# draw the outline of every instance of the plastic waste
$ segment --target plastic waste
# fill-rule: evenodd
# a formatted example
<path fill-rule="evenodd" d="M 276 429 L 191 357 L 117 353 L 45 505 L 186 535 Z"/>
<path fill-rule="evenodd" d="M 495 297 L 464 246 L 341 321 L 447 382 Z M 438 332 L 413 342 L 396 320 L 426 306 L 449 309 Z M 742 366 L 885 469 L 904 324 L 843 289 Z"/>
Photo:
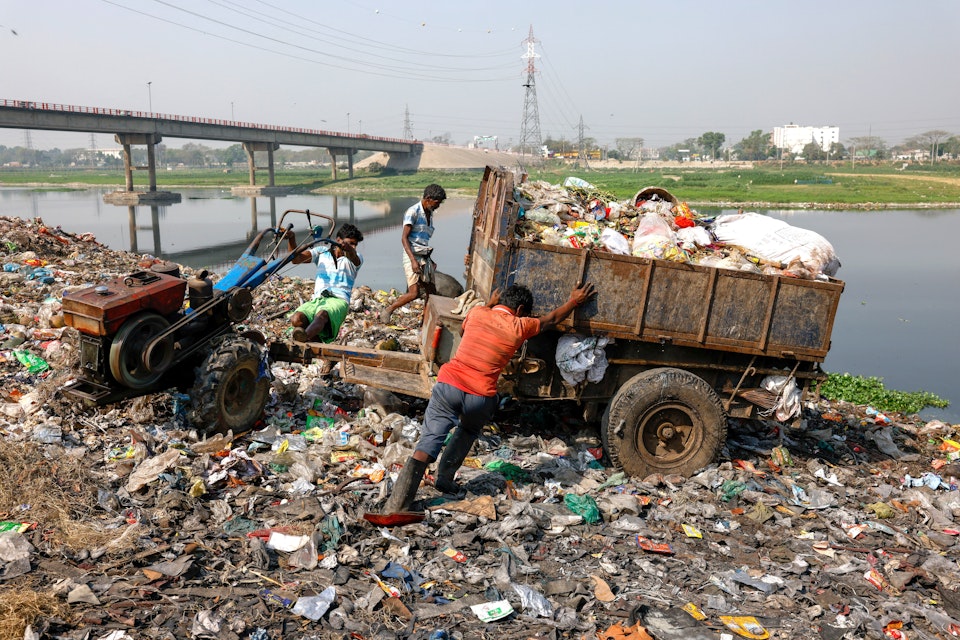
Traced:
<path fill-rule="evenodd" d="M 26 367 L 28 372 L 32 374 L 40 373 L 49 369 L 49 364 L 42 358 L 24 350 L 15 350 L 14 355 L 21 364 Z"/>
<path fill-rule="evenodd" d="M 524 613 L 548 618 L 553 616 L 553 605 L 540 593 L 530 586 L 514 583 L 511 586 L 520 597 Z"/>
<path fill-rule="evenodd" d="M 298 598 L 291 611 L 296 614 L 311 620 L 316 621 L 320 620 L 330 608 L 336 597 L 336 587 L 330 586 L 320 593 L 314 596 L 303 596 Z"/>
<path fill-rule="evenodd" d="M 585 495 L 579 495 L 571 493 L 564 494 L 564 503 L 570 511 L 582 517 L 589 524 L 593 524 L 600 521 L 600 514 L 598 506 L 596 502 L 592 497 Z"/>
<path fill-rule="evenodd" d="M 474 614 L 483 622 L 492 622 L 506 617 L 515 612 L 508 600 L 496 601 L 481 603 L 470 607 Z"/>

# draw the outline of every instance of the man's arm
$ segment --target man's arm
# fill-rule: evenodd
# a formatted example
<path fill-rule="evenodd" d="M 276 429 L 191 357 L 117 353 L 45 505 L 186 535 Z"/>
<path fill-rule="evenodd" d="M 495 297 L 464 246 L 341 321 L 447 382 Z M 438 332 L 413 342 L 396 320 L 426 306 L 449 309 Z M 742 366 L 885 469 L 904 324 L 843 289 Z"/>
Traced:
<path fill-rule="evenodd" d="M 422 268 L 410 244 L 409 237 L 413 227 L 412 224 L 404 224 L 401 236 L 401 243 L 411 263 L 411 266 L 414 273 L 421 273 Z"/>
<path fill-rule="evenodd" d="M 292 262 L 296 264 L 311 262 L 312 258 L 309 249 L 298 253 L 293 257 Z M 288 242 L 288 251 L 292 252 L 296 249 L 297 245 L 295 234 L 292 229 L 287 229 L 284 234 Z"/>
<path fill-rule="evenodd" d="M 596 293 L 592 283 L 587 283 L 586 285 L 575 287 L 571 292 L 570 296 L 567 301 L 560 306 L 548 313 L 539 317 L 541 332 L 551 329 L 568 317 L 576 307 L 580 306 L 590 299 Z"/>

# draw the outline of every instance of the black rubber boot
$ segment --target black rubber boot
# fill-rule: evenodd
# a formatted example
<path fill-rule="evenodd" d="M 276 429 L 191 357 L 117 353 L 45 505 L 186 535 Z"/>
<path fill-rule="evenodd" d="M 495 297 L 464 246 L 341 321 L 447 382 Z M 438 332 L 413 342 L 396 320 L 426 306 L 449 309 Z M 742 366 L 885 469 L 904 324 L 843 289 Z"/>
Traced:
<path fill-rule="evenodd" d="M 476 438 L 474 434 L 465 431 L 458 427 L 450 441 L 444 448 L 438 463 L 435 481 L 435 488 L 445 494 L 458 495 L 462 494 L 462 489 L 454 479 L 456 473 L 468 455 Z"/>
<path fill-rule="evenodd" d="M 388 514 L 409 511 L 414 501 L 418 489 L 427 467 L 428 463 L 417 460 L 411 456 L 405 464 L 393 486 L 392 492 L 383 507 L 383 513 Z"/>

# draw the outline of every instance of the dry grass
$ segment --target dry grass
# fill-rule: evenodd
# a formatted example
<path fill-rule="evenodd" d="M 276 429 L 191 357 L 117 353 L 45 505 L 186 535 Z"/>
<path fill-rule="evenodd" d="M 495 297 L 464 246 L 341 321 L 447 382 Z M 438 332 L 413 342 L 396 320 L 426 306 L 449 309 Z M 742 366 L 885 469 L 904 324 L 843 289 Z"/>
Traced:
<path fill-rule="evenodd" d="M 0 511 L 0 520 L 35 521 L 44 532 L 44 539 L 55 545 L 62 544 L 74 550 L 107 544 L 119 535 L 118 531 L 105 531 L 95 522 L 97 506 L 97 479 L 83 460 L 66 456 L 50 459 L 44 453 L 44 447 L 35 443 L 4 442 L 0 450 Z"/>
<path fill-rule="evenodd" d="M 29 625 L 33 625 L 42 618 L 58 617 L 63 618 L 69 613 L 69 607 L 53 594 L 34 591 L 22 588 L 7 588 L 0 589 L 0 638 L 23 638 L 25 629 Z"/>

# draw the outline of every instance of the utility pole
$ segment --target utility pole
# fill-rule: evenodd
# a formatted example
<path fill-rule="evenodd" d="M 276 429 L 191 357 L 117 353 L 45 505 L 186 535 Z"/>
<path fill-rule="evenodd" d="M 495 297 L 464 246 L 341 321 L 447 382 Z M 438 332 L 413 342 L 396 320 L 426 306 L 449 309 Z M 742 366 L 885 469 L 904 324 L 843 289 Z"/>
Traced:
<path fill-rule="evenodd" d="M 586 148 L 584 132 L 585 126 L 583 120 L 582 113 L 579 120 L 578 131 L 578 167 L 588 171 L 590 170 L 588 159 L 588 152 Z"/>
<path fill-rule="evenodd" d="M 535 78 L 536 70 L 534 60 L 540 56 L 535 51 L 535 40 L 531 23 L 528 37 L 523 41 L 526 45 L 527 49 L 523 57 L 527 60 L 526 71 L 527 75 L 524 87 L 526 88 L 519 146 L 523 157 L 529 148 L 534 158 L 533 162 L 539 165 L 542 141 L 536 93 Z"/>
<path fill-rule="evenodd" d="M 407 140 L 411 140 L 415 138 L 412 131 L 412 123 L 410 117 L 409 106 L 405 105 L 404 121 L 403 130 L 403 138 Z"/>

